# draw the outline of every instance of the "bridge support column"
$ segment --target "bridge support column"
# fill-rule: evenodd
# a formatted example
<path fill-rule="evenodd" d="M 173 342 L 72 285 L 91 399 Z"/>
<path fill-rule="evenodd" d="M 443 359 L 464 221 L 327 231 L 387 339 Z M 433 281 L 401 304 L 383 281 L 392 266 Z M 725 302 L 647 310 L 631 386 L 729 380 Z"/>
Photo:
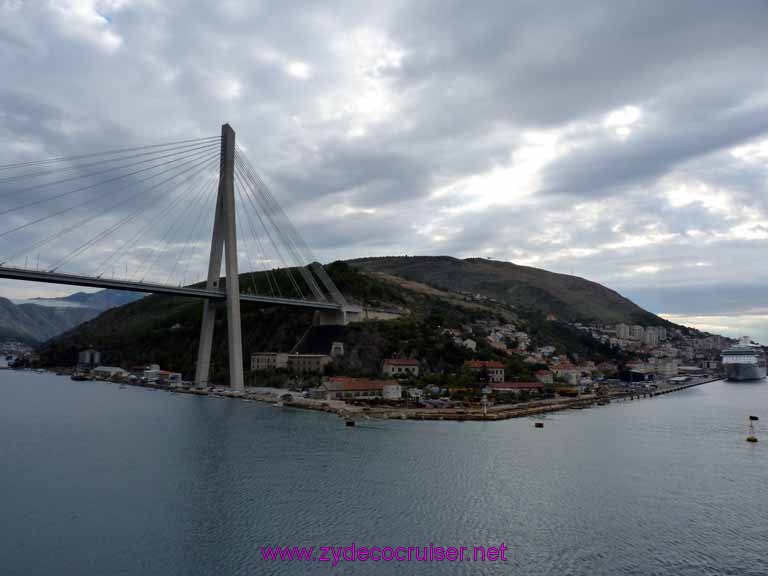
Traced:
<path fill-rule="evenodd" d="M 207 289 L 219 289 L 222 257 L 224 257 L 226 274 L 226 296 L 230 385 L 235 390 L 244 390 L 241 324 L 240 311 L 240 291 L 237 261 L 236 228 L 234 189 L 234 171 L 235 133 L 228 123 L 222 126 L 222 145 L 220 177 L 213 231 L 207 282 Z M 204 306 L 196 369 L 195 382 L 197 386 L 207 386 L 209 381 L 211 352 L 213 340 L 216 311 L 214 302 L 206 299 Z"/>

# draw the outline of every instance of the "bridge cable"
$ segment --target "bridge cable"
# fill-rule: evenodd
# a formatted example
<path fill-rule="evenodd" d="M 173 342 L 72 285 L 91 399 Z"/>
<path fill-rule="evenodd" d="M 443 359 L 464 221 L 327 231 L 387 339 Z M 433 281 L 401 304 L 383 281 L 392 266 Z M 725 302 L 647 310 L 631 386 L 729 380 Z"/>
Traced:
<path fill-rule="evenodd" d="M 257 254 L 256 254 L 258 260 L 261 257 L 262 262 L 266 260 L 261 253 L 260 244 L 254 230 L 253 224 L 245 202 L 242 190 L 242 184 L 238 175 L 236 175 L 236 184 L 235 188 L 237 196 L 240 201 L 241 211 L 245 216 L 249 228 L 256 247 Z M 252 286 L 255 294 L 259 293 L 255 280 L 255 276 L 257 268 L 253 263 L 250 250 L 246 243 L 245 250 L 247 258 L 251 267 L 251 275 Z M 269 271 L 265 269 L 265 274 L 271 295 L 275 295 Z M 244 233 L 243 238 L 245 244 L 246 236 Z"/>
<path fill-rule="evenodd" d="M 175 164 L 171 164 L 170 167 L 133 182 L 129 181 L 111 191 L 112 193 L 119 192 L 131 187 L 133 185 L 145 182 L 172 171 L 177 170 L 181 167 L 191 163 L 195 163 L 201 158 L 205 161 L 216 158 L 220 153 L 216 152 L 203 157 L 202 154 L 196 154 L 182 162 Z M 83 206 L 88 205 L 93 203 L 93 199 L 89 198 L 84 201 L 36 219 L 17 226 L 16 227 L 0 233 L 0 237 L 2 237 L 30 226 L 47 220 L 54 217 L 59 216 Z"/>
<path fill-rule="evenodd" d="M 134 245 L 137 240 L 159 220 L 175 209 L 182 200 L 186 199 L 186 195 L 182 192 L 173 199 L 171 203 L 162 210 L 160 210 L 141 227 L 136 231 L 134 235 L 123 242 L 120 247 L 113 251 L 96 269 L 95 273 L 98 274 L 102 268 L 106 267 L 115 256 L 120 255 L 114 262 L 113 267 L 128 253 L 124 252 L 126 247 Z M 215 166 L 218 158 L 214 156 L 206 169 L 212 170 Z M 177 186 L 174 191 L 179 190 L 180 186 Z M 185 180 L 182 184 L 186 184 Z"/>
<path fill-rule="evenodd" d="M 204 186 L 207 192 L 203 194 L 203 199 L 200 203 L 199 210 L 192 220 L 193 224 L 189 226 L 188 233 L 181 252 L 175 262 L 173 267 L 167 277 L 165 283 L 170 285 L 172 279 L 179 264 L 182 260 L 189 244 L 193 236 L 197 233 L 204 214 L 206 214 L 206 206 L 205 199 L 210 194 L 213 187 L 217 182 L 217 174 L 213 173 Z"/>
<path fill-rule="evenodd" d="M 198 146 L 186 145 L 159 151 L 155 151 L 143 152 L 122 157 L 112 158 L 108 158 L 82 164 L 72 164 L 68 166 L 43 172 L 31 172 L 0 178 L 0 184 L 20 180 L 27 178 L 36 178 L 48 176 L 52 174 L 76 170 L 80 170 L 87 167 L 125 161 L 131 159 L 140 157 L 157 155 L 161 152 L 167 152 L 176 150 L 181 152 L 200 148 Z M 94 174 L 82 174 L 72 179 L 87 177 Z M 48 184 L 43 185 L 52 185 L 63 182 L 61 180 Z M 123 166 L 112 166 L 116 169 Z"/>
<path fill-rule="evenodd" d="M 274 239 L 267 226 L 264 223 L 262 216 L 262 212 L 256 207 L 250 194 L 245 194 L 251 204 L 256 214 L 272 245 L 283 264 L 287 264 L 287 261 L 283 255 L 278 243 Z M 303 293 L 299 287 L 294 277 L 290 267 L 285 267 L 284 271 L 300 298 L 304 298 Z M 240 173 L 242 177 L 241 164 L 237 162 L 237 157 L 236 155 L 235 169 L 236 173 Z M 269 218 L 269 213 L 264 214 Z M 248 186 L 245 190 L 249 190 Z"/>
<path fill-rule="evenodd" d="M 208 217 L 204 217 L 201 228 L 204 232 L 212 229 L 215 218 L 215 206 L 217 202 L 218 178 L 214 178 L 213 194 L 214 202 L 214 206 L 204 214 Z M 186 279 L 191 259 L 188 259 L 185 266 L 182 276 L 182 285 L 186 285 Z M 208 238 L 212 236 L 212 234 L 208 234 Z M 210 228 L 208 222 L 210 219 Z M 218 176 L 218 173 L 213 176 Z"/>
<path fill-rule="evenodd" d="M 182 151 L 176 151 L 151 158 L 146 159 L 120 166 L 113 167 L 103 170 L 82 175 L 75 176 L 52 182 L 43 183 L 0 194 L 0 198 L 5 196 L 24 194 L 30 191 L 76 180 L 86 177 L 101 175 L 127 168 L 158 161 L 159 160 L 181 155 L 187 155 L 196 151 L 201 150 L 206 151 L 220 148 L 217 144 L 210 144 Z M 87 189 L 144 171 L 152 168 L 146 168 L 143 170 L 134 171 L 116 178 L 110 179 L 63 194 L 46 199 L 19 206 L 1 213 L 6 213 L 61 197 L 79 191 Z"/>
<path fill-rule="evenodd" d="M 278 216 L 282 215 L 283 225 L 289 235 L 293 236 L 295 241 L 309 263 L 308 267 L 315 272 L 335 302 L 342 305 L 346 305 L 346 300 L 327 273 L 324 267 L 319 263 L 309 247 L 306 243 L 273 195 L 268 187 L 259 176 L 246 156 L 242 152 L 240 156 L 251 176 L 255 179 L 255 183 L 261 191 L 266 201 L 272 205 Z"/>
<path fill-rule="evenodd" d="M 284 247 L 288 252 L 293 261 L 292 267 L 296 269 L 302 277 L 305 283 L 313 294 L 318 299 L 323 299 L 322 294 L 320 294 L 314 289 L 301 261 L 297 256 L 291 245 L 286 241 L 284 236 L 272 217 L 272 214 L 262 206 L 260 211 L 254 204 L 254 210 L 265 215 L 280 239 Z M 251 196 L 252 186 L 246 186 L 246 190 L 249 200 Z M 247 174 L 243 170 L 243 175 L 247 182 L 248 180 Z M 238 165 L 242 170 L 243 166 L 241 160 Z M 238 159 L 236 154 L 236 163 L 238 163 Z"/>
<path fill-rule="evenodd" d="M 48 164 L 49 163 L 64 162 L 87 158 L 116 154 L 154 148 L 167 147 L 181 144 L 194 143 L 200 143 L 208 141 L 220 141 L 222 136 L 213 136 L 204 138 L 183 140 L 161 144 L 148 145 L 119 149 L 114 149 L 106 151 L 84 154 L 73 156 L 52 158 L 34 161 L 29 161 L 0 165 L 0 170 L 12 170 L 27 166 Z"/>
<path fill-rule="evenodd" d="M 175 174 L 155 184 L 149 188 L 131 196 L 126 199 L 115 204 L 110 205 L 98 212 L 95 216 L 89 215 L 73 224 L 55 232 L 52 234 L 38 241 L 0 262 L 1 265 L 35 249 L 45 245 L 75 229 L 79 228 L 113 210 L 117 207 L 121 206 L 138 197 L 143 195 L 176 178 L 188 172 L 183 171 Z M 61 213 L 66 212 L 77 207 L 77 206 L 70 208 L 22 225 L 15 228 L 0 235 L 3 236 L 9 233 L 26 227 L 37 222 L 46 220 L 55 216 Z M 207 160 L 216 160 L 215 156 L 208 159 L 204 159 L 203 162 Z"/>
<path fill-rule="evenodd" d="M 78 248 L 71 252 L 55 264 L 51 271 L 55 272 L 59 268 L 65 263 L 74 257 L 83 253 L 92 247 L 98 241 L 110 235 L 115 231 L 131 220 L 137 215 L 145 211 L 147 207 L 144 207 L 139 210 L 127 216 L 112 226 L 107 228 L 95 237 L 80 245 Z M 201 162 L 198 170 L 188 173 L 188 180 L 203 171 L 207 165 L 205 162 Z M 141 195 L 145 194 L 153 188 L 148 189 L 150 190 L 145 190 Z M 128 198 L 124 203 L 132 199 Z"/>
<path fill-rule="evenodd" d="M 290 244 L 285 241 L 285 237 L 269 211 L 259 204 L 258 208 L 254 202 L 254 198 L 258 200 L 256 196 L 252 194 L 252 185 L 243 169 L 243 176 L 248 182 L 248 186 L 246 186 L 246 194 L 252 204 L 253 208 L 257 213 L 264 214 L 271 225 L 281 243 L 273 241 L 276 247 L 282 246 L 288 253 L 291 262 L 286 261 L 287 266 L 285 270 L 293 276 L 293 270 L 297 271 L 302 278 L 305 284 L 310 290 L 316 299 L 321 300 L 323 296 L 314 289 L 301 261 L 297 256 Z M 296 281 L 297 286 L 299 281 Z"/>
<path fill-rule="evenodd" d="M 280 236 L 293 258 L 299 271 L 310 290 L 318 301 L 328 301 L 313 278 L 311 272 L 306 268 L 311 261 L 305 262 L 306 258 L 302 255 L 296 242 L 291 236 L 291 227 L 290 222 L 285 214 L 274 199 L 271 207 L 268 202 L 264 202 L 263 195 L 258 194 L 258 188 L 253 178 L 255 174 L 249 166 L 247 159 L 240 154 L 240 160 L 241 164 L 244 168 L 246 175 L 251 176 L 250 180 L 257 202 L 260 196 L 262 200 L 260 204 Z M 282 212 L 283 219 L 288 225 L 278 225 L 274 216 L 279 217 Z"/>
<path fill-rule="evenodd" d="M 282 297 L 281 290 L 273 269 L 273 261 L 266 252 L 263 247 L 255 226 L 251 217 L 249 208 L 242 192 L 240 190 L 241 199 L 241 203 L 245 215 L 249 225 L 250 230 L 256 249 L 257 257 L 264 265 L 264 272 L 269 290 L 272 296 Z"/>
<path fill-rule="evenodd" d="M 243 183 L 239 173 L 236 169 L 235 174 L 237 180 L 240 184 L 240 189 L 241 203 L 248 222 L 252 237 L 255 243 L 258 257 L 259 255 L 265 264 L 265 273 L 272 297 L 277 292 L 278 297 L 282 296 L 278 280 L 271 266 L 267 268 L 266 263 L 272 264 L 273 260 L 269 258 L 267 253 L 264 249 L 254 224 L 254 220 L 251 217 L 248 203 L 245 200 L 245 195 L 242 191 Z"/>
<path fill-rule="evenodd" d="M 202 195 L 206 186 L 202 185 L 187 204 L 177 216 L 168 228 L 162 237 L 159 245 L 155 245 L 150 253 L 149 266 L 143 271 L 144 261 L 136 271 L 136 277 L 143 270 L 140 282 L 144 282 L 147 276 L 156 264 L 160 254 L 165 251 L 165 247 L 170 239 L 175 239 L 177 232 L 187 213 Z M 158 247 L 162 247 L 162 250 L 158 252 Z"/>
<path fill-rule="evenodd" d="M 292 273 L 291 267 L 280 249 L 279 244 L 275 241 L 273 236 L 268 227 L 263 220 L 261 211 L 255 205 L 248 192 L 248 185 L 241 186 L 245 191 L 244 197 L 246 198 L 265 232 L 269 241 L 273 248 L 283 268 L 278 267 L 274 272 L 277 282 L 277 271 L 282 270 L 284 276 L 288 277 L 289 281 L 293 286 L 297 294 L 300 298 L 304 297 L 302 292 Z M 236 156 L 235 169 L 236 176 L 240 181 L 242 185 L 245 181 Z"/>

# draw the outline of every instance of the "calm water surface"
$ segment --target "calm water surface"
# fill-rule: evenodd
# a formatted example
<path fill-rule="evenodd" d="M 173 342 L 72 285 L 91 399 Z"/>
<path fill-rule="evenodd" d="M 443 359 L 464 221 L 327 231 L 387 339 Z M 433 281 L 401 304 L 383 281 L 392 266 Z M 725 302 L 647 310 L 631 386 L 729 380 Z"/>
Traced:
<path fill-rule="evenodd" d="M 345 574 L 696 575 L 768 575 L 768 432 L 756 446 L 745 442 L 746 416 L 754 413 L 768 429 L 768 384 L 713 383 L 659 398 L 548 416 L 544 429 L 534 429 L 530 420 L 483 423 L 384 421 L 347 429 L 337 417 L 260 404 L 195 397 L 94 382 L 75 382 L 54 375 L 1 371 L 0 382 L 0 573 L 7 575 Z M 345 546 L 351 543 L 368 546 L 494 546 L 504 542 L 509 549 L 507 563 L 343 563 L 335 567 L 324 563 L 264 562 L 259 545 Z"/>

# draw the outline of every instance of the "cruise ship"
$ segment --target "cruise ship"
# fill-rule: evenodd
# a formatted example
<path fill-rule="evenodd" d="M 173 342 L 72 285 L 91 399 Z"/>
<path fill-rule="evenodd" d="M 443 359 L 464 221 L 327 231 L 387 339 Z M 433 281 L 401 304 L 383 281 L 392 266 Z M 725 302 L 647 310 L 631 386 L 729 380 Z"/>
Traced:
<path fill-rule="evenodd" d="M 762 379 L 766 377 L 766 358 L 763 349 L 759 344 L 752 342 L 749 337 L 745 336 L 740 339 L 738 344 L 730 348 L 726 349 L 722 352 L 722 361 L 726 376 L 728 380 L 736 381 L 753 380 Z"/>

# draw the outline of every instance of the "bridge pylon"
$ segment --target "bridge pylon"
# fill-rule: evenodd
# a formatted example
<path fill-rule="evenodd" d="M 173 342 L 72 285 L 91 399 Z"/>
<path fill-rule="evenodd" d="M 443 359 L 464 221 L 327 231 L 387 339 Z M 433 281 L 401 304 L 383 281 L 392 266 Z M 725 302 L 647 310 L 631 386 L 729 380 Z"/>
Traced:
<path fill-rule="evenodd" d="M 240 309 L 240 291 L 238 271 L 234 187 L 235 133 L 229 124 L 223 124 L 221 134 L 221 158 L 218 194 L 214 222 L 206 288 L 210 290 L 221 290 L 219 285 L 221 273 L 222 256 L 225 262 L 225 282 L 230 386 L 235 390 L 244 390 L 242 341 Z M 195 380 L 196 386 L 205 387 L 209 384 L 211 351 L 212 347 L 216 313 L 215 301 L 205 300 L 198 351 Z"/>

